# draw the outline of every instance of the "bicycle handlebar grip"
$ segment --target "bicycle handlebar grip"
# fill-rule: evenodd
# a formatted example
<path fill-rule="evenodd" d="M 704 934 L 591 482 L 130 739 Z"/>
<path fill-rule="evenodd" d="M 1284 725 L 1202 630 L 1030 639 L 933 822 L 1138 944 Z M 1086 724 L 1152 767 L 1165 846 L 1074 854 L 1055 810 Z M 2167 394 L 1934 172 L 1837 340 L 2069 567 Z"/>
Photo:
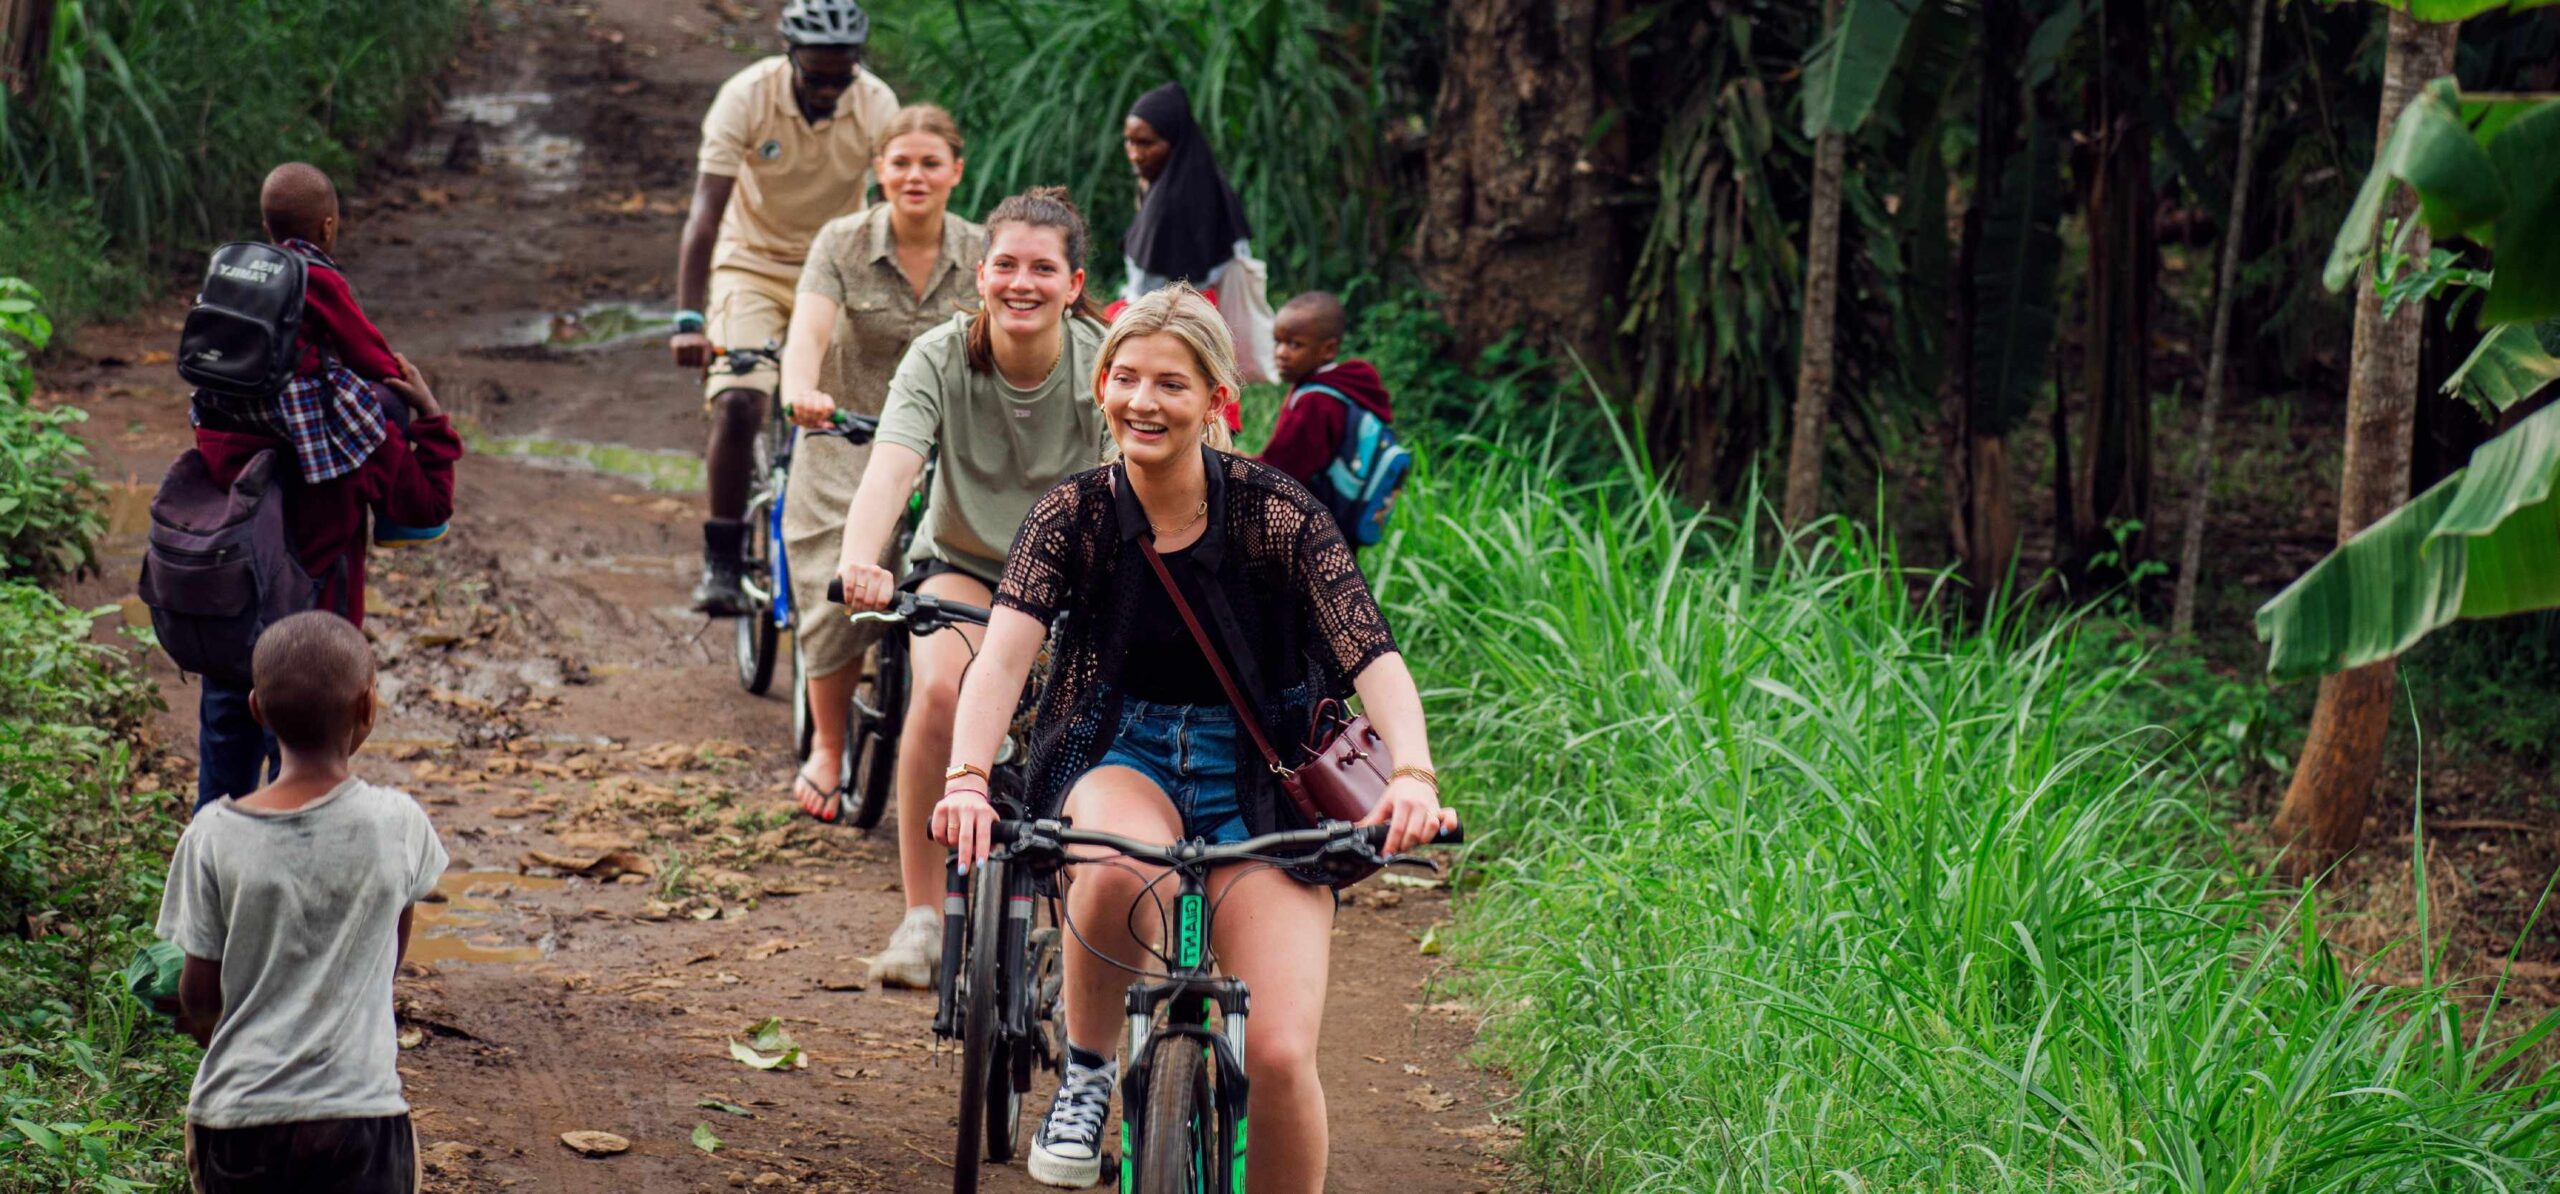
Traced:
<path fill-rule="evenodd" d="M 845 596 L 842 578 L 831 578 L 828 582 L 825 597 L 830 604 L 845 605 Z"/>
<path fill-rule="evenodd" d="M 1360 835 L 1372 849 L 1383 849 L 1390 827 L 1384 823 L 1360 827 Z M 1463 827 L 1442 829 L 1430 842 L 1434 845 L 1459 845 L 1464 843 Z"/>

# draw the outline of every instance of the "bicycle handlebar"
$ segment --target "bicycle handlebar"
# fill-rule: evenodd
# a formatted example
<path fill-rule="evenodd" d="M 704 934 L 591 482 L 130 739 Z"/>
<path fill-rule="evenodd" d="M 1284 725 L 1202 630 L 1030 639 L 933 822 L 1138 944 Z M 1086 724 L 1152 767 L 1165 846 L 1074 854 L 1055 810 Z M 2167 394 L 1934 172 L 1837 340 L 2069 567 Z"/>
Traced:
<path fill-rule="evenodd" d="M 831 416 L 831 426 L 814 429 L 804 427 L 799 429 L 802 436 L 842 438 L 855 445 L 870 443 L 875 436 L 879 421 L 876 417 L 861 415 L 839 410 Z"/>
<path fill-rule="evenodd" d="M 853 619 L 904 622 L 920 634 L 954 624 L 986 626 L 993 615 L 989 608 L 943 599 L 933 595 L 901 590 L 894 594 L 887 608 L 879 611 L 863 611 L 850 614 Z M 845 604 L 842 578 L 829 579 L 825 597 L 830 604 Z"/>
<path fill-rule="evenodd" d="M 1042 819 L 1029 821 L 1000 820 L 991 827 L 991 843 L 1039 853 L 1063 855 L 1063 847 L 1081 845 L 1105 848 L 1132 859 L 1170 867 L 1196 867 L 1231 861 L 1246 861 L 1283 851 L 1315 847 L 1312 862 L 1340 851 L 1370 862 L 1384 862 L 1378 854 L 1390 829 L 1385 824 L 1359 825 L 1331 820 L 1316 828 L 1273 832 L 1228 845 L 1207 845 L 1196 842 L 1152 843 L 1101 832 L 1076 829 L 1061 820 Z M 1464 842 L 1463 828 L 1442 829 L 1431 845 L 1460 845 Z"/>

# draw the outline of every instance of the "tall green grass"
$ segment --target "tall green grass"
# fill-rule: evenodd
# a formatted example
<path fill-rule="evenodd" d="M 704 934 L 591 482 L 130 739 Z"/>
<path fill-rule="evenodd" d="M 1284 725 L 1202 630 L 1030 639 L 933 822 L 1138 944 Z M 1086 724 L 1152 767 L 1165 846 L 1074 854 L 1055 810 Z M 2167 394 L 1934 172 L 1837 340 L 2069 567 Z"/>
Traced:
<path fill-rule="evenodd" d="M 448 52 L 469 0 L 55 0 L 49 38 L 29 97 L 0 94 L 0 244 L 9 247 L 9 265 L 61 301 L 107 305 L 137 293 L 131 277 L 100 276 L 97 257 L 103 247 L 129 266 L 153 247 L 194 247 L 207 238 L 255 235 L 256 188 L 262 173 L 282 160 L 308 159 L 349 184 L 349 173 L 395 132 Z"/>
<path fill-rule="evenodd" d="M 1788 544 L 1680 507 L 1632 463 L 1601 482 L 1566 484 L 1563 461 L 1479 442 L 1442 446 L 1403 502 L 1380 581 L 1432 706 L 1436 753 L 1481 845 L 1459 937 L 1488 1009 L 1488 1053 L 1520 1080 L 1521 1162 L 1554 1189 L 1630 1191 L 1781 1190 L 2547 1190 L 2560 1169 L 2552 1079 L 2527 1057 L 2552 1025 L 2476 1018 L 2432 975 L 2375 987 L 2322 943 L 2311 907 L 2277 897 L 2192 802 L 2172 742 L 2136 726 L 2126 700 L 2136 672 L 2066 625 L 1998 620 L 1974 633 L 1932 614 L 1932 580 L 1903 567 L 1889 544 L 1838 522 Z"/>
<path fill-rule="evenodd" d="M 1141 93 L 1179 80 L 1255 227 L 1254 252 L 1274 264 L 1274 293 L 1389 273 L 1418 208 L 1419 186 L 1398 185 L 1400 173 L 1418 170 L 1419 118 L 1436 90 L 1438 14 L 1415 0 L 887 0 L 873 9 L 880 64 L 909 101 L 934 101 L 952 110 L 968 140 L 969 167 L 954 210 L 981 214 L 1002 197 L 1034 185 L 1066 185 L 1095 227 L 1093 272 L 1100 286 L 1119 276 L 1122 235 L 1134 214 L 1135 182 L 1119 141 L 1123 119 Z"/>

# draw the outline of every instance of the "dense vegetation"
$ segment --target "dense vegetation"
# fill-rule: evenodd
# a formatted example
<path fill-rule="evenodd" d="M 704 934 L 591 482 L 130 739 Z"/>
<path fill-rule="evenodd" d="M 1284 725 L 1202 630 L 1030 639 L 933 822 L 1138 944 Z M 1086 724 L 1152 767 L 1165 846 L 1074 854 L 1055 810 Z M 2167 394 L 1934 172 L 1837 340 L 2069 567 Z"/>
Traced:
<path fill-rule="evenodd" d="M 192 1045 L 158 1028 L 117 972 L 150 939 L 166 857 L 182 824 L 159 795 L 138 794 L 131 739 L 157 698 L 126 648 L 93 641 L 92 620 L 119 612 L 68 609 L 38 581 L 89 559 L 100 524 L 92 506 L 98 484 L 79 463 L 79 446 L 63 428 L 79 411 L 34 409 L 27 353 L 44 345 L 48 329 L 23 282 L 0 278 L 0 535 L 10 554 L 0 572 L 0 765 L 0 1190 L 148 1189 L 175 1177 L 176 1113 L 193 1074 Z"/>
<path fill-rule="evenodd" d="M 1438 756 L 1460 787 L 1488 862 L 1470 874 L 1465 936 L 1497 1059 L 1520 1081 L 1527 1165 L 1556 1189 L 2252 1190 L 2541 1188 L 2560 1173 L 2560 1140 L 2543 1131 L 2556 1080 L 2520 1055 L 2553 1026 L 2484 1011 L 2431 972 L 2380 984 L 2318 935 L 2315 897 L 2291 905 L 2228 853 L 2172 734 L 2142 727 L 2141 657 L 2068 623 L 2026 625 L 1997 610 L 1971 633 L 1911 597 L 1948 578 L 1906 569 L 1889 543 L 1834 520 L 1784 545 L 1682 507 L 1628 452 L 1626 466 L 1596 483 L 1560 484 L 1550 443 L 1444 443 L 1407 502 L 1383 583 L 1433 701 Z"/>
<path fill-rule="evenodd" d="M 64 0 L 38 6 L 35 39 L 15 66 L 26 73 L 27 93 L 0 87 L 0 246 L 8 246 L 7 266 L 50 295 L 57 317 L 74 323 L 156 289 L 153 256 L 237 231 L 255 212 L 259 178 L 280 160 L 309 160 L 343 179 L 414 112 L 424 80 L 444 61 L 469 0 L 421 0 L 392 4 L 355 0 Z"/>

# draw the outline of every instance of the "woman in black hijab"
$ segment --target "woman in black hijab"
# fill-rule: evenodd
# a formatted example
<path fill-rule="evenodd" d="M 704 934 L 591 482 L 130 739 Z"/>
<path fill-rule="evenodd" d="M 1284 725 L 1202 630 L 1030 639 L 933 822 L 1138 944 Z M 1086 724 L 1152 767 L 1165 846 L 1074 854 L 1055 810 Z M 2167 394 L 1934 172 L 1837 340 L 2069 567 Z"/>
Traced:
<path fill-rule="evenodd" d="M 1216 286 L 1227 263 L 1249 252 L 1250 227 L 1238 196 L 1220 172 L 1211 149 L 1194 120 L 1187 94 L 1179 83 L 1169 83 L 1146 93 L 1134 104 L 1124 123 L 1124 149 L 1141 182 L 1140 209 L 1126 237 L 1127 275 L 1122 298 L 1130 301 L 1181 280 L 1205 291 Z"/>

